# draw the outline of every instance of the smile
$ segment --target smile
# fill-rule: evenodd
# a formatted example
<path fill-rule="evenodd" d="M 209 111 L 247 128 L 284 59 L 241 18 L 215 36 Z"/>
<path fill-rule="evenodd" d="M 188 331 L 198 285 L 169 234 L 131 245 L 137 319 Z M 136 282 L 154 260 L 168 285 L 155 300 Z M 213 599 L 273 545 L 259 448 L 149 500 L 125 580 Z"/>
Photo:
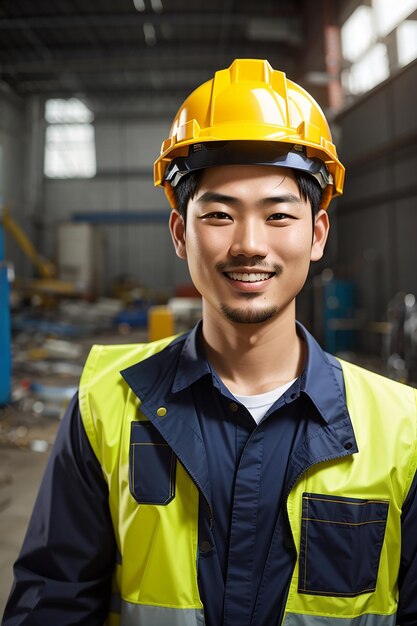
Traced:
<path fill-rule="evenodd" d="M 225 272 L 225 275 L 230 279 L 236 281 L 249 283 L 256 282 L 264 281 L 270 278 L 276 274 L 272 272 L 243 273 L 233 272 Z"/>

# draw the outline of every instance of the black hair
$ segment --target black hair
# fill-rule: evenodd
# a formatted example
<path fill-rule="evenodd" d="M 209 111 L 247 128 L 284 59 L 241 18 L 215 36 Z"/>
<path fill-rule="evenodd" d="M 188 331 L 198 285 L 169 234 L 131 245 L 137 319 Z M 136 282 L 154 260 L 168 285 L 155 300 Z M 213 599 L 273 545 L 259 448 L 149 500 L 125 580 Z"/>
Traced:
<path fill-rule="evenodd" d="M 322 199 L 323 191 L 320 185 L 316 179 L 302 170 L 298 170 L 292 169 L 297 182 L 301 197 L 305 201 L 310 201 L 311 208 L 313 217 L 315 217 L 319 210 Z"/>
<path fill-rule="evenodd" d="M 197 170 L 183 177 L 173 189 L 177 210 L 186 222 L 186 216 L 188 203 L 196 194 L 204 170 Z M 322 189 L 314 177 L 301 170 L 297 170 L 293 169 L 293 171 L 301 197 L 305 201 L 310 201 L 313 219 L 318 212 L 322 198 Z"/>

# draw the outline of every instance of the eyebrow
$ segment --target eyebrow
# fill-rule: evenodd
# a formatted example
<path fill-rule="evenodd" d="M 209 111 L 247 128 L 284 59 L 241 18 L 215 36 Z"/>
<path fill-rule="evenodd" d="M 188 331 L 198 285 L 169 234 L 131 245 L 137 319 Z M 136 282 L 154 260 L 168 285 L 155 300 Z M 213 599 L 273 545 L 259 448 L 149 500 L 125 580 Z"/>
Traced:
<path fill-rule="evenodd" d="M 241 201 L 235 197 L 213 191 L 206 191 L 197 199 L 197 203 L 202 204 L 211 203 L 215 203 L 235 206 L 241 204 Z M 278 204 L 289 203 L 293 204 L 301 202 L 301 198 L 293 193 L 286 193 L 280 195 L 263 198 L 256 203 L 262 206 L 269 206 Z"/>
<path fill-rule="evenodd" d="M 229 204 L 233 205 L 234 204 L 239 204 L 239 200 L 237 198 L 216 192 L 212 191 L 205 191 L 197 200 L 197 202 L 203 204 L 210 203 Z"/>

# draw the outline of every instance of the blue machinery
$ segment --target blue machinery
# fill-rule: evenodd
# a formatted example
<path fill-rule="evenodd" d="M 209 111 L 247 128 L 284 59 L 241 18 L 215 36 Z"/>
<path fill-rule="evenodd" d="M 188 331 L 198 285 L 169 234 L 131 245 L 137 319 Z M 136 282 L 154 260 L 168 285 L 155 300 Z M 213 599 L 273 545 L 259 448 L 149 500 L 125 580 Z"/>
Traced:
<path fill-rule="evenodd" d="M 2 223 L 0 218 L 0 406 L 10 402 L 11 376 L 11 345 L 10 322 L 10 306 L 9 279 L 8 275 L 9 267 L 5 259 L 4 236 Z"/>
<path fill-rule="evenodd" d="M 337 279 L 334 278 L 324 283 L 323 302 L 324 308 L 323 313 L 325 350 L 333 354 L 337 352 L 355 350 L 356 337 L 355 326 L 342 324 L 344 321 L 348 321 L 355 319 L 356 297 L 356 287 L 354 281 Z"/>
<path fill-rule="evenodd" d="M 8 274 L 9 270 L 9 266 L 5 259 L 4 236 L 1 213 L 3 204 L 2 193 L 2 147 L 0 144 L 0 406 L 10 401 L 11 381 L 11 342 L 10 319 L 10 303 Z"/>

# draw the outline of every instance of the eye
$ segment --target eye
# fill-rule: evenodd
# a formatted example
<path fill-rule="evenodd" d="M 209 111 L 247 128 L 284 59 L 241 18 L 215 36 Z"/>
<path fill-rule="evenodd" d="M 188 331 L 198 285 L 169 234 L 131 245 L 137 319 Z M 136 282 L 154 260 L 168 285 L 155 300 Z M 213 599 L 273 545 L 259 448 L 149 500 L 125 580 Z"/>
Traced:
<path fill-rule="evenodd" d="M 283 213 L 274 213 L 267 218 L 267 221 L 282 221 L 287 219 L 291 219 L 291 216 L 287 214 Z"/>
<path fill-rule="evenodd" d="M 215 211 L 217 212 L 213 212 L 207 213 L 201 216 L 201 219 L 206 220 L 212 220 L 225 221 L 227 220 L 232 221 L 232 220 L 231 216 L 224 212 L 220 211 Z"/>

